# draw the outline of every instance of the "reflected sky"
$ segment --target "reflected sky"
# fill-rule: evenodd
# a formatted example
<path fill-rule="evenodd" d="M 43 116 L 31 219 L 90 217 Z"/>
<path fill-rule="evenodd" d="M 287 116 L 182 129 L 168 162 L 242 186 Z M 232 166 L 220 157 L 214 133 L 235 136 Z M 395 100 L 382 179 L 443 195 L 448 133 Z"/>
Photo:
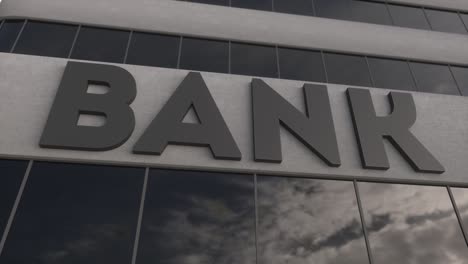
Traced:
<path fill-rule="evenodd" d="M 37 162 L 33 166 L 12 226 L 8 235 L 4 249 L 0 258 L 0 263 L 29 264 L 63 264 L 100 263 L 129 264 L 131 260 L 144 174 L 145 169 L 64 164 Z"/>
<path fill-rule="evenodd" d="M 468 228 L 468 189 L 464 188 L 451 188 L 452 193 L 454 197 L 458 209 L 465 228 L 465 231 L 468 231 L 466 228 Z"/>
<path fill-rule="evenodd" d="M 368 263 L 368 259 L 363 236 L 361 223 L 354 190 L 352 182 L 329 181 L 306 179 L 271 177 L 258 177 L 258 245 L 259 263 L 264 264 L 300 264 L 304 263 L 327 264 L 358 264 Z"/>
<path fill-rule="evenodd" d="M 255 221 L 253 176 L 243 175 L 162 170 L 152 170 L 150 174 L 142 224 L 137 264 L 204 264 L 208 263 L 225 264 L 255 264 Z"/>
<path fill-rule="evenodd" d="M 446 188 L 439 187 L 370 183 L 359 183 L 359 189 L 373 256 L 376 264 L 392 264 L 397 263 L 406 264 L 453 264 L 468 263 L 468 250 L 464 240 Z"/>

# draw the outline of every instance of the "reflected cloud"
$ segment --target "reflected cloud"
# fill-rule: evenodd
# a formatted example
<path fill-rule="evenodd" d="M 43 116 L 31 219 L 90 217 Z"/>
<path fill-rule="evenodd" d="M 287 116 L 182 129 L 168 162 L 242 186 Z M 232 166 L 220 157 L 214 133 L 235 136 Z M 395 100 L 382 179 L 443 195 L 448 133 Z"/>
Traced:
<path fill-rule="evenodd" d="M 464 240 L 447 191 L 444 187 L 438 187 L 403 185 L 371 183 L 359 183 L 360 194 L 365 218 L 368 226 L 370 244 L 375 261 L 380 264 L 393 263 L 431 264 L 447 263 L 451 264 L 468 263 L 468 249 Z M 376 215 L 380 215 L 383 224 L 376 228 Z"/>

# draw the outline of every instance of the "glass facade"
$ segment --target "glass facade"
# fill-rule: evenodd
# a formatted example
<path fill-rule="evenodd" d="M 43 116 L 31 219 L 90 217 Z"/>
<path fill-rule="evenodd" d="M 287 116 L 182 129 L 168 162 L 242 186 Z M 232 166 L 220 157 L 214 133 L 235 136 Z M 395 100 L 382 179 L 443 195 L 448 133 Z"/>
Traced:
<path fill-rule="evenodd" d="M 4 235 L 6 239 L 0 257 L 1 263 L 94 263 L 101 262 L 126 263 L 163 263 L 360 263 L 403 263 L 467 263 L 468 251 L 463 232 L 468 224 L 468 190 L 458 187 L 413 185 L 384 182 L 365 182 L 352 180 L 321 179 L 288 177 L 261 175 L 155 169 L 106 166 L 40 162 L 34 162 L 30 171 L 26 170 L 28 161 L 0 160 L 1 179 L 0 223 L 4 229 L 9 218 L 12 224 Z M 18 198 L 18 208 L 11 209 Z M 25 189 L 19 192 L 22 181 Z"/>
<path fill-rule="evenodd" d="M 192 70 L 307 81 L 403 90 L 468 96 L 466 74 L 468 68 L 461 66 L 430 63 L 342 53 L 332 53 L 319 50 L 311 50 L 229 41 L 140 32 L 136 32 L 32 21 L 6 20 L 0 28 L 0 51 L 36 55 L 69 58 L 96 61 L 124 63 L 138 65 Z"/>

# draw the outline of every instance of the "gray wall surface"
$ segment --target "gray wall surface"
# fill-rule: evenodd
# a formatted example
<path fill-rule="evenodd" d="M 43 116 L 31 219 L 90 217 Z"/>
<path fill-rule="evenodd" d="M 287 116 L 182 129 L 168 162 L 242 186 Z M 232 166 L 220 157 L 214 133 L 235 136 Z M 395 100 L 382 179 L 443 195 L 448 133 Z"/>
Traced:
<path fill-rule="evenodd" d="M 221 39 L 226 39 L 294 47 L 309 48 L 399 58 L 407 58 L 417 60 L 468 65 L 468 36 L 464 35 L 413 29 L 322 18 L 293 15 L 194 3 L 166 0 L 91 0 L 69 1 L 47 0 L 4 0 L 0 6 L 0 18 L 19 17 L 70 22 L 158 32 L 174 33 L 192 36 L 200 36 Z M 455 0 L 446 0 L 439 3 L 451 2 Z"/>
<path fill-rule="evenodd" d="M 137 83 L 138 95 L 132 104 L 136 117 L 136 128 L 129 140 L 119 148 L 109 151 L 98 152 L 42 149 L 37 146 L 60 82 L 67 60 L 52 58 L 0 53 L 0 157 L 110 164 L 146 165 L 158 167 L 180 168 L 289 175 L 314 175 L 347 177 L 351 175 L 365 179 L 420 180 L 439 182 L 468 183 L 468 168 L 467 164 L 468 150 L 468 98 L 464 97 L 419 93 L 413 93 L 418 115 L 417 123 L 412 127 L 412 131 L 418 138 L 446 168 L 446 172 L 440 175 L 416 173 L 390 144 L 386 144 L 391 168 L 387 171 L 379 171 L 362 169 L 348 105 L 345 94 L 347 86 L 339 85 L 328 85 L 342 163 L 340 168 L 330 168 L 286 130 L 282 130 L 283 163 L 273 164 L 254 162 L 253 157 L 250 77 L 211 73 L 202 74 L 243 155 L 242 161 L 226 161 L 214 160 L 208 148 L 201 147 L 169 146 L 161 156 L 132 155 L 132 147 L 186 75 L 188 71 L 138 66 L 119 65 L 133 74 Z M 302 88 L 303 82 L 263 78 L 272 87 L 301 111 L 305 109 Z M 389 104 L 386 96 L 387 90 L 371 89 L 377 113 L 385 116 L 389 111 Z"/>

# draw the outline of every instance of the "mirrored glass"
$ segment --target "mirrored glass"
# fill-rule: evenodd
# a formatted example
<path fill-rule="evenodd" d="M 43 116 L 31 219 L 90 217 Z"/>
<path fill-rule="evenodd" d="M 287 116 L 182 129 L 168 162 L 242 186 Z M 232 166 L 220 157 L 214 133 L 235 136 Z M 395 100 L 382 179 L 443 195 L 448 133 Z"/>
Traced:
<path fill-rule="evenodd" d="M 468 230 L 466 230 L 467 227 L 468 229 L 468 189 L 464 188 L 451 188 L 452 193 L 460 215 L 460 217 L 465 228 L 465 233 L 466 232 L 468 232 Z"/>
<path fill-rule="evenodd" d="M 203 39 L 189 38 L 183 38 L 182 43 L 182 48 L 180 62 L 180 68 L 184 69 L 213 72 L 228 73 L 229 69 L 229 42 L 225 41 L 219 41 Z"/>
<path fill-rule="evenodd" d="M 0 236 L 2 235 L 11 213 L 12 208 L 17 196 L 21 183 L 25 173 L 28 162 L 26 161 L 22 161 L 6 160 L 0 159 Z"/>
<path fill-rule="evenodd" d="M 127 264 L 131 262 L 133 248 L 144 176 L 144 169 L 77 165 L 39 162 L 34 164 L 27 183 L 4 249 L 0 258 L 0 263 L 104 263 Z"/>
<path fill-rule="evenodd" d="M 78 27 L 78 26 L 60 24 L 46 23 L 42 22 L 28 21 L 19 39 L 14 51 L 16 53 L 30 54 L 35 55 L 57 57 L 67 58 L 73 43 Z"/>
<path fill-rule="evenodd" d="M 316 15 L 320 17 L 349 20 L 352 16 L 350 11 L 352 7 L 351 4 L 352 4 L 351 0 L 314 0 L 315 8 Z"/>
<path fill-rule="evenodd" d="M 445 94 L 459 95 L 459 93 L 454 79 L 447 65 L 442 65 L 423 63 L 410 62 L 411 69 L 415 77 L 418 90 L 422 92 L 438 93 Z"/>
<path fill-rule="evenodd" d="M 280 66 L 281 78 L 286 79 L 299 80 L 321 82 L 326 82 L 326 78 L 325 73 L 322 56 L 320 51 L 314 51 L 294 49 L 284 48 L 279 48 L 279 62 Z"/>
<path fill-rule="evenodd" d="M 252 9 L 263 10 L 268 11 L 272 11 L 272 0 L 231 0 L 231 6 L 234 7 Z"/>
<path fill-rule="evenodd" d="M 438 31 L 456 33 L 466 34 L 467 31 L 460 17 L 456 12 L 436 10 L 430 9 L 424 9 L 430 24 L 433 30 Z"/>
<path fill-rule="evenodd" d="M 451 70 L 454 76 L 458 87 L 462 94 L 462 95 L 467 96 L 468 96 L 468 68 L 464 67 L 450 66 Z"/>
<path fill-rule="evenodd" d="M 258 194 L 258 242 L 259 264 L 305 263 L 324 264 L 332 263 L 339 264 L 358 264 L 369 263 L 353 183 L 347 182 L 305 179 L 272 177 L 263 176 L 257 178 Z"/>
<path fill-rule="evenodd" d="M 131 64 L 160 67 L 173 68 L 177 68 L 177 64 L 180 41 L 181 38 L 177 36 L 172 36 L 135 32 L 133 32 L 126 63 Z"/>
<path fill-rule="evenodd" d="M 82 27 L 80 31 L 72 54 L 72 58 L 76 59 L 100 61 L 108 62 L 121 63 L 123 62 L 130 33 L 126 31 L 86 27 Z"/>
<path fill-rule="evenodd" d="M 365 57 L 361 56 L 339 54 L 333 53 L 324 53 L 325 63 L 328 77 L 328 81 L 331 83 L 351 85 L 364 86 L 370 87 L 372 85 L 371 82 L 370 75 Z"/>
<path fill-rule="evenodd" d="M 406 27 L 418 29 L 430 30 L 431 28 L 429 24 L 422 8 L 418 7 L 413 7 L 397 5 L 393 5 L 389 4 L 388 6 L 394 25 L 402 27 Z"/>
<path fill-rule="evenodd" d="M 253 176 L 245 175 L 163 170 L 151 170 L 147 189 L 138 254 L 136 264 L 143 264 L 170 264 L 177 263 L 188 264 L 193 263 L 200 264 L 205 263 L 228 264 L 236 263 L 255 264 L 255 220 Z"/>
<path fill-rule="evenodd" d="M 10 51 L 13 46 L 22 27 L 24 23 L 24 20 L 5 20 L 3 23 L 2 27 L 0 29 L 0 52 L 10 52 Z"/>
<path fill-rule="evenodd" d="M 414 91 L 416 89 L 409 65 L 406 61 L 395 60 L 379 58 L 368 58 L 369 65 L 372 76 L 376 87 L 381 88 L 393 89 L 402 90 L 409 90 Z"/>
<path fill-rule="evenodd" d="M 274 0 L 274 11 L 277 12 L 294 14 L 312 16 L 313 14 L 313 10 L 312 1 L 310 0 Z"/>
<path fill-rule="evenodd" d="M 379 24 L 388 25 L 392 25 L 391 17 L 385 4 L 386 3 L 382 3 L 366 1 L 352 0 L 350 6 L 351 7 L 349 11 L 351 15 L 351 20 L 359 22 Z"/>
<path fill-rule="evenodd" d="M 278 78 L 278 70 L 276 52 L 276 48 L 269 46 L 264 46 L 240 43 L 231 43 L 231 73 L 236 74 L 258 76 L 265 77 Z"/>
<path fill-rule="evenodd" d="M 384 264 L 405 263 L 420 264 L 467 263 L 468 257 L 468 250 L 446 188 L 440 187 L 405 185 L 373 183 L 359 183 L 359 188 L 363 211 L 369 236 L 369 241 L 375 263 Z"/>

